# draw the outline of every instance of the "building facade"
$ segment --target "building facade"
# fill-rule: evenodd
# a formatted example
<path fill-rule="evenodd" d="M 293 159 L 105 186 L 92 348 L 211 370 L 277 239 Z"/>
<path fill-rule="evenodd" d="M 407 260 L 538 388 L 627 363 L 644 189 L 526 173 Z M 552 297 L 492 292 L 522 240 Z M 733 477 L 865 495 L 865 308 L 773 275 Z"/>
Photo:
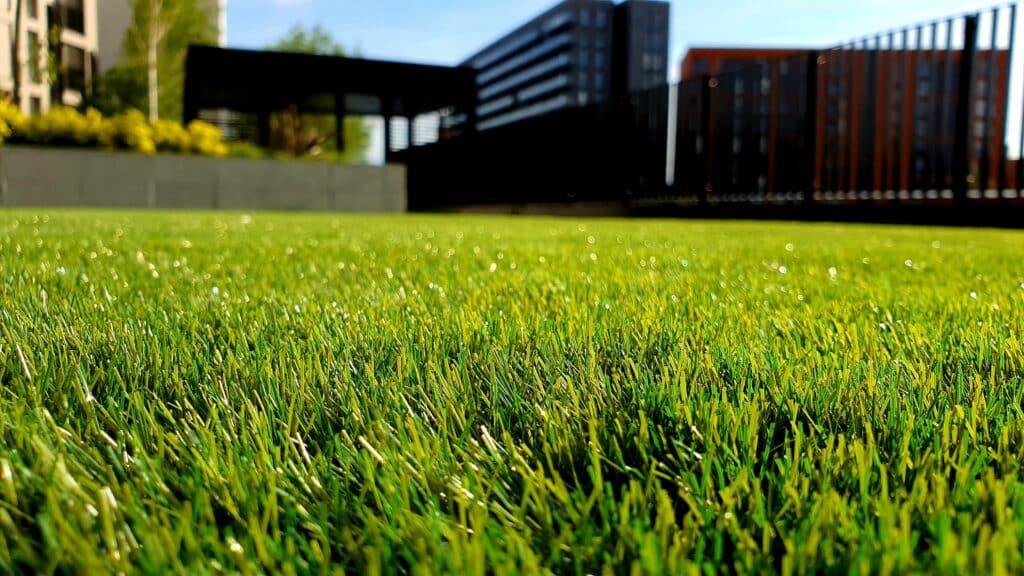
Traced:
<path fill-rule="evenodd" d="M 618 5 L 608 0 L 564 0 L 467 59 L 462 65 L 476 69 L 477 96 L 476 125 L 480 131 L 495 128 L 562 109 L 604 102 L 633 92 L 664 85 L 667 80 L 669 9 L 668 3 L 645 0 L 630 0 Z"/>
<path fill-rule="evenodd" d="M 25 114 L 38 114 L 56 105 L 79 106 L 89 92 L 96 69 L 96 57 L 98 50 L 97 0 L 2 0 L 0 12 L 0 91 L 9 96 L 14 94 L 14 73 L 20 78 L 20 100 L 17 104 Z M 15 35 L 19 40 L 14 59 L 11 52 Z M 19 20 L 17 10 L 20 10 L 20 34 L 14 29 Z"/>
<path fill-rule="evenodd" d="M 615 89 L 618 94 L 632 94 L 657 88 L 665 85 L 668 66 L 670 8 L 667 2 L 628 1 L 616 7 L 615 16 L 613 70 Z"/>
<path fill-rule="evenodd" d="M 710 113 L 709 127 L 680 117 L 683 146 L 701 130 L 710 130 L 707 146 L 714 149 L 716 178 L 749 193 L 778 193 L 807 187 L 807 173 L 802 154 L 795 153 L 807 132 L 805 110 L 810 66 L 815 66 L 814 108 L 814 189 L 822 193 L 880 191 L 891 196 L 919 192 L 951 197 L 960 78 L 963 52 L 956 50 L 893 50 L 864 48 L 815 52 L 801 49 L 691 48 L 681 66 L 680 115 L 697 118 Z M 1009 64 L 1009 52 L 1002 50 L 978 52 L 973 65 L 968 125 L 967 171 L 973 184 L 984 190 L 998 187 L 1004 152 Z M 713 85 L 708 103 L 702 103 L 701 86 L 705 81 Z M 762 162 L 763 170 L 733 170 L 730 165 L 752 166 Z"/>

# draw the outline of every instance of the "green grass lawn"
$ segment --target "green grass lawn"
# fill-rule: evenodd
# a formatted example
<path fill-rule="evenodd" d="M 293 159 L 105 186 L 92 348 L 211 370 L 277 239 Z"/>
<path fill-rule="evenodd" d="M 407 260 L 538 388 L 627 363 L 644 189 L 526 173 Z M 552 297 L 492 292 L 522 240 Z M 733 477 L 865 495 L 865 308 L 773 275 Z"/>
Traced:
<path fill-rule="evenodd" d="M 776 572 L 1000 574 L 1024 571 L 1024 234 L 1017 232 L 827 225 L 475 218 L 7 211 L 0 221 L 0 573 L 219 572 L 537 574 Z"/>

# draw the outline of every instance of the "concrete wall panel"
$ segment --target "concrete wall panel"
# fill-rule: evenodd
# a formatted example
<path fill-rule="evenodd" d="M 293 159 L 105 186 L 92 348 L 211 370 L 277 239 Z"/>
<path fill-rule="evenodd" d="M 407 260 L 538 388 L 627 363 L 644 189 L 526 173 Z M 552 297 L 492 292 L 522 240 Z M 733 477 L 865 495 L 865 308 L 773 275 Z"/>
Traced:
<path fill-rule="evenodd" d="M 403 166 L 353 166 L 311 162 L 237 159 L 217 159 L 182 156 L 147 156 L 123 153 L 20 147 L 0 147 L 0 204 L 8 206 L 66 206 L 130 208 L 372 212 L 398 213 L 406 211 L 406 174 Z"/>

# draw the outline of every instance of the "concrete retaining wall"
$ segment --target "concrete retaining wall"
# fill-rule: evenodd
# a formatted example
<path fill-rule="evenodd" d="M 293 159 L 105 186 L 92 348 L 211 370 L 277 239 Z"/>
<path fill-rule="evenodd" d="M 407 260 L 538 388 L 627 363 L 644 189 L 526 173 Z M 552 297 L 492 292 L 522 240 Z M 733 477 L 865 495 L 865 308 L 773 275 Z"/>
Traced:
<path fill-rule="evenodd" d="M 407 208 L 406 170 L 403 166 L 359 166 L 309 162 L 210 158 L 179 156 L 148 156 L 126 153 L 26 147 L 0 147 L 0 206 L 57 206 L 170 209 L 373 212 L 390 213 L 405 212 Z"/>

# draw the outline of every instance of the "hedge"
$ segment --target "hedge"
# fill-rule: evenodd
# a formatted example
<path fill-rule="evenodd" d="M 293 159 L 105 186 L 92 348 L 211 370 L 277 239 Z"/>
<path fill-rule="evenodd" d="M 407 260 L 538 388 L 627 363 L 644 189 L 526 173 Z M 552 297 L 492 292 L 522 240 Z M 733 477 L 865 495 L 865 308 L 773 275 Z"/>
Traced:
<path fill-rule="evenodd" d="M 92 108 L 83 113 L 71 108 L 59 107 L 37 116 L 27 117 L 11 102 L 0 102 L 0 143 L 99 148 L 128 150 L 145 154 L 166 153 L 189 154 L 217 157 L 228 156 L 229 150 L 218 127 L 196 119 L 185 126 L 164 119 L 150 123 L 141 112 L 134 110 L 109 118 Z"/>

